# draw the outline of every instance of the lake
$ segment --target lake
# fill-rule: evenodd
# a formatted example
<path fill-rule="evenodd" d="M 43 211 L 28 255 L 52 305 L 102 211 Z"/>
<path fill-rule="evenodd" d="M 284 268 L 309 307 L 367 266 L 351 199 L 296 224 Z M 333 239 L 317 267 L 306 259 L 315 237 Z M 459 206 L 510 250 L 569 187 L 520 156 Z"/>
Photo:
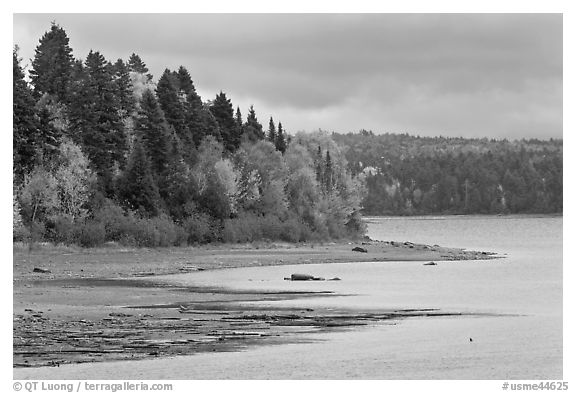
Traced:
<path fill-rule="evenodd" d="M 387 262 L 261 267 L 211 271 L 175 276 L 170 279 L 201 285 L 212 285 L 217 282 L 226 287 L 284 290 L 328 290 L 348 296 L 321 297 L 282 301 L 283 306 L 305 305 L 312 307 L 372 309 L 409 308 L 429 308 L 470 313 L 475 315 L 428 318 L 413 318 L 346 331 L 309 335 L 315 342 L 259 347 L 232 353 L 197 354 L 193 356 L 133 362 L 100 363 L 74 366 L 76 378 L 189 379 L 540 379 L 562 379 L 563 338 L 562 329 L 562 217 L 457 216 L 451 217 L 369 218 L 368 235 L 374 239 L 404 241 L 497 252 L 507 258 L 484 261 L 461 261 L 439 262 L 437 266 L 424 266 L 422 262 Z M 283 277 L 295 272 L 302 272 L 324 277 L 340 277 L 343 281 L 298 282 L 284 281 Z"/>

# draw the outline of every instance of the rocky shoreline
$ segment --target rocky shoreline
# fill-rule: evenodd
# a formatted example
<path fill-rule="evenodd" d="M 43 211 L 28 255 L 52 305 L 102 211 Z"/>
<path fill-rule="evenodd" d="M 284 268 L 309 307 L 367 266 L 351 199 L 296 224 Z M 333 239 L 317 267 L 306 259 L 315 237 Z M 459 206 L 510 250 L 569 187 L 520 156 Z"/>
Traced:
<path fill-rule="evenodd" d="M 317 263 L 406 261 L 448 261 L 498 258 L 492 253 L 405 243 L 366 241 L 355 243 L 301 245 L 273 244 L 154 250 L 136 249 L 128 250 L 113 245 L 107 248 L 92 250 L 62 248 L 46 245 L 30 251 L 18 245 L 14 246 L 14 312 L 13 355 L 14 367 L 58 366 L 63 364 L 184 355 L 205 352 L 235 351 L 251 346 L 300 341 L 305 333 L 355 328 L 376 323 L 391 323 L 402 318 L 447 316 L 440 310 L 384 310 L 377 312 L 299 308 L 290 309 L 257 305 L 259 301 L 272 301 L 317 296 L 339 296 L 329 291 L 292 292 L 242 291 L 217 287 L 194 287 L 168 284 L 153 277 L 188 272 L 237 267 Z M 365 251 L 351 251 L 358 247 Z"/>

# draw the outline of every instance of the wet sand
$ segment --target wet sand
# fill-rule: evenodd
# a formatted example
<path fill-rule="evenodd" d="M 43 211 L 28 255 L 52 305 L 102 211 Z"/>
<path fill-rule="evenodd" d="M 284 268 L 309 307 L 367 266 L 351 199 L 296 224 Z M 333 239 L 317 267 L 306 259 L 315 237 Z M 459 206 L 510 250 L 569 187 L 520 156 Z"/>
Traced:
<path fill-rule="evenodd" d="M 196 353 L 234 351 L 250 346 L 302 341 L 302 333 L 336 331 L 402 318 L 447 315 L 439 310 L 427 309 L 365 311 L 298 308 L 287 309 L 270 306 L 270 301 L 316 296 L 338 296 L 329 291 L 289 292 L 234 290 L 219 287 L 217 283 L 209 287 L 195 287 L 168 283 L 167 275 L 207 270 L 240 267 L 351 262 L 419 261 L 488 259 L 496 257 L 490 253 L 404 243 L 370 241 L 370 242 L 307 245 L 265 244 L 234 246 L 214 246 L 162 249 L 129 249 L 114 245 L 92 250 L 41 245 L 31 251 L 21 245 L 14 246 L 14 334 L 13 338 L 15 378 L 22 367 L 58 366 L 65 364 L 187 355 Z M 352 252 L 353 247 L 363 247 L 368 252 Z M 34 272 L 35 268 L 44 269 L 47 273 Z M 267 306 L 258 306 L 258 302 L 266 302 Z"/>

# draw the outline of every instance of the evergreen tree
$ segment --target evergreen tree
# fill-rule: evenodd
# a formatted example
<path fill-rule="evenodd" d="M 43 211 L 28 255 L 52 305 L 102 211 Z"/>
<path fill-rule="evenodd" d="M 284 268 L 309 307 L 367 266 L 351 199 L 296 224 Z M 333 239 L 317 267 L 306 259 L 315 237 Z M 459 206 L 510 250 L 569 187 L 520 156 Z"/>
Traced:
<path fill-rule="evenodd" d="M 204 104 L 199 114 L 200 116 L 200 121 L 204 131 L 204 138 L 208 136 L 213 136 L 216 140 L 221 141 L 223 140 L 219 124 L 216 118 L 208 105 Z M 197 146 L 199 146 L 203 139 L 201 139 Z"/>
<path fill-rule="evenodd" d="M 118 195 L 123 203 L 131 210 L 136 210 L 145 215 L 156 216 L 159 212 L 159 205 L 160 197 L 158 189 L 152 175 L 151 166 L 142 143 L 139 139 L 136 139 L 133 149 L 124 172 L 118 180 Z"/>
<path fill-rule="evenodd" d="M 264 139 L 265 137 L 264 133 L 262 129 L 262 125 L 258 122 L 254 108 L 251 105 L 250 108 L 246 123 L 245 122 L 243 133 L 244 131 L 244 137 L 248 140 L 254 142 Z"/>
<path fill-rule="evenodd" d="M 165 122 L 164 117 L 156 98 L 150 90 L 146 90 L 143 94 L 135 124 L 135 130 L 138 136 L 141 140 L 147 152 L 150 159 L 152 172 L 158 176 L 164 172 L 167 160 L 168 148 L 168 137 L 167 126 Z"/>
<path fill-rule="evenodd" d="M 327 151 L 326 154 L 325 164 L 324 177 L 324 185 L 326 192 L 330 193 L 332 191 L 333 185 L 333 170 L 331 157 L 329 151 Z"/>
<path fill-rule="evenodd" d="M 133 53 L 130 57 L 128 63 L 128 67 L 129 71 L 135 72 L 148 75 L 147 76 L 148 80 L 152 80 L 152 75 L 148 73 L 149 71 L 146 65 L 137 54 Z"/>
<path fill-rule="evenodd" d="M 74 98 L 70 105 L 70 117 L 72 131 L 80 137 L 81 145 L 92 163 L 98 175 L 102 189 L 108 194 L 112 194 L 112 179 L 115 167 L 124 165 L 127 143 L 123 125 L 117 109 L 119 105 L 115 90 L 112 67 L 99 52 L 90 51 L 86 59 L 84 70 L 76 69 L 81 76 L 80 81 L 75 86 L 71 96 Z"/>
<path fill-rule="evenodd" d="M 235 117 L 237 128 L 241 130 L 243 126 L 243 121 L 241 112 L 239 107 L 237 107 Z"/>
<path fill-rule="evenodd" d="M 24 74 L 21 68 L 17 53 L 17 46 L 13 51 L 13 168 L 15 175 L 15 180 L 20 181 L 23 179 L 23 175 L 31 170 L 34 164 L 34 159 L 40 136 L 38 118 L 34 111 L 35 101 L 30 88 L 24 79 Z"/>
<path fill-rule="evenodd" d="M 70 129 L 69 136 L 76 145 L 83 146 L 83 133 L 84 125 L 94 120 L 89 108 L 93 107 L 95 98 L 91 90 L 88 89 L 88 75 L 82 61 L 77 59 L 73 64 L 72 71 L 72 77 L 69 84 L 68 93 L 70 99 L 70 103 L 68 107 L 68 117 L 70 120 Z"/>
<path fill-rule="evenodd" d="M 196 93 L 194 85 L 190 75 L 186 68 L 184 66 L 180 66 L 177 73 L 177 78 L 179 86 L 179 90 L 182 92 L 184 97 L 188 97 L 192 93 Z"/>
<path fill-rule="evenodd" d="M 244 133 L 244 127 L 243 123 L 242 116 L 239 106 L 238 106 L 236 110 L 236 114 L 235 117 L 237 133 L 239 135 L 240 139 L 241 140 L 242 140 Z"/>
<path fill-rule="evenodd" d="M 62 101 L 66 101 L 67 95 L 67 88 L 71 75 L 73 61 L 72 50 L 69 46 L 69 39 L 65 31 L 61 27 L 53 22 L 50 31 L 44 34 L 35 50 L 35 56 L 32 63 L 32 69 L 30 73 L 31 82 L 34 87 L 34 92 L 38 97 L 45 93 L 53 95 Z"/>
<path fill-rule="evenodd" d="M 133 89 L 128 66 L 124 63 L 122 59 L 118 59 L 114 65 L 113 69 L 114 73 L 114 78 L 116 90 L 116 94 L 119 105 L 119 109 L 123 118 L 131 114 L 135 109 L 135 101 L 133 93 Z"/>
<path fill-rule="evenodd" d="M 323 166 L 323 159 L 321 146 L 318 146 L 315 159 L 316 179 L 319 184 L 323 184 L 323 178 L 324 180 L 323 173 L 324 173 Z"/>
<path fill-rule="evenodd" d="M 214 119 L 207 109 L 205 108 L 200 96 L 197 93 L 193 83 L 187 70 L 182 65 L 176 75 L 178 82 L 180 91 L 184 98 L 185 118 L 185 122 L 189 131 L 189 136 L 185 148 L 186 154 L 186 160 L 191 163 L 189 152 L 198 147 L 205 136 L 210 135 L 220 138 Z"/>
<path fill-rule="evenodd" d="M 168 69 L 166 69 L 158 82 L 156 92 L 160 106 L 164 114 L 166 121 L 174 128 L 179 139 L 184 143 L 190 143 L 191 137 L 186 122 L 186 118 L 185 103 L 180 98 L 178 82 L 173 73 Z"/>
<path fill-rule="evenodd" d="M 211 106 L 210 110 L 218 123 L 220 132 L 224 146 L 227 150 L 233 152 L 240 146 L 240 135 L 234 117 L 233 107 L 231 101 L 226 97 L 225 93 L 220 92 L 216 97 Z"/>
<path fill-rule="evenodd" d="M 190 135 L 187 142 L 188 148 L 197 148 L 205 136 L 215 132 L 213 131 L 209 125 L 211 114 L 203 108 L 202 102 L 194 91 L 189 97 L 186 104 L 186 122 Z"/>
<path fill-rule="evenodd" d="M 58 150 L 62 138 L 62 134 L 54 125 L 54 118 L 51 112 L 45 107 L 38 109 L 39 128 L 40 132 L 38 142 L 37 140 L 38 146 L 42 154 L 44 160 L 50 160 L 51 157 L 58 154 Z"/>
<path fill-rule="evenodd" d="M 268 139 L 271 143 L 275 144 L 277 136 L 276 135 L 276 128 L 272 117 L 270 117 L 268 133 Z"/>
<path fill-rule="evenodd" d="M 287 145 L 283 128 L 281 122 L 279 122 L 278 127 L 278 131 L 276 139 L 275 144 L 277 150 L 284 154 L 287 148 Z"/>
<path fill-rule="evenodd" d="M 174 132 L 170 138 L 167 162 L 163 176 L 159 179 L 160 193 L 165 202 L 170 214 L 175 220 L 180 221 L 184 219 L 186 215 L 186 205 L 190 200 L 193 194 L 188 176 L 188 168 L 184 161 L 183 157 L 180 150 L 180 143 Z"/>

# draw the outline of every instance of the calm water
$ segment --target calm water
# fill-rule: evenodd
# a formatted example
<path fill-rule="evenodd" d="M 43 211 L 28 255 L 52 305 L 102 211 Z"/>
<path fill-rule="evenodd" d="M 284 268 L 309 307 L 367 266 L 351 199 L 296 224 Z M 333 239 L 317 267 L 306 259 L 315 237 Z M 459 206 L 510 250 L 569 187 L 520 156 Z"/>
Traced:
<path fill-rule="evenodd" d="M 498 314 L 494 316 L 427 318 L 412 319 L 351 331 L 313 335 L 319 342 L 257 348 L 235 353 L 206 354 L 172 359 L 108 364 L 80 365 L 49 370 L 52 379 L 73 371 L 75 377 L 109 378 L 111 374 L 121 378 L 218 379 L 222 378 L 323 379 L 562 379 L 562 218 L 500 217 L 440 217 L 436 218 L 407 218 L 369 219 L 369 234 L 373 239 L 407 241 L 497 252 L 507 255 L 506 259 L 487 261 L 441 262 L 436 266 L 425 266 L 418 262 L 362 263 L 249 268 L 197 273 L 177 276 L 174 280 L 211 285 L 216 281 L 225 286 L 237 288 L 331 290 L 348 296 L 286 301 L 281 303 L 287 306 L 298 305 L 371 309 L 430 307 L 448 310 Z M 303 272 L 325 277 L 339 276 L 343 281 L 305 282 L 284 281 L 283 277 L 295 272 Z M 21 369 L 23 378 L 30 371 Z M 40 378 L 41 369 L 32 374 Z"/>

